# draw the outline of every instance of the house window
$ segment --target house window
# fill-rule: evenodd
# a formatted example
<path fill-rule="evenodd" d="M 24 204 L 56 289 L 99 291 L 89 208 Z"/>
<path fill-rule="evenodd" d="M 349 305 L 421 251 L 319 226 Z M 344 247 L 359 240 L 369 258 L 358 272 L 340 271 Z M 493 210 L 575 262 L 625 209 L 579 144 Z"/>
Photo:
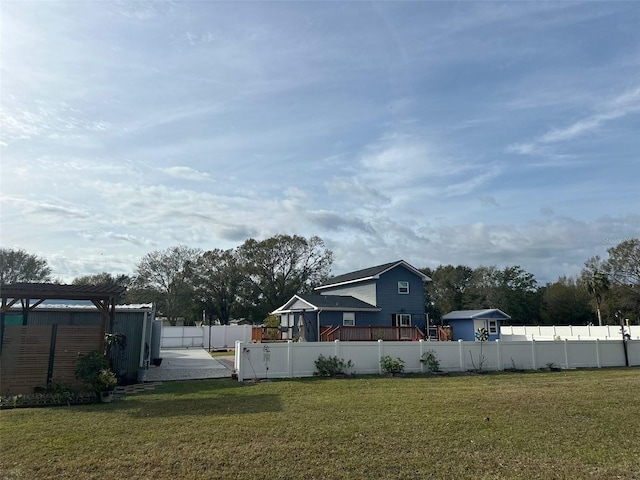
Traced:
<path fill-rule="evenodd" d="M 489 320 L 488 323 L 488 331 L 490 335 L 494 335 L 499 333 L 498 332 L 497 320 Z"/>
<path fill-rule="evenodd" d="M 411 314 L 398 314 L 397 317 L 398 325 L 402 327 L 410 327 L 411 325 Z"/>
<path fill-rule="evenodd" d="M 409 282 L 407 281 L 399 281 L 398 284 L 398 293 L 401 294 L 409 294 Z"/>
<path fill-rule="evenodd" d="M 355 313 L 353 312 L 344 312 L 343 315 L 343 326 L 355 326 Z"/>

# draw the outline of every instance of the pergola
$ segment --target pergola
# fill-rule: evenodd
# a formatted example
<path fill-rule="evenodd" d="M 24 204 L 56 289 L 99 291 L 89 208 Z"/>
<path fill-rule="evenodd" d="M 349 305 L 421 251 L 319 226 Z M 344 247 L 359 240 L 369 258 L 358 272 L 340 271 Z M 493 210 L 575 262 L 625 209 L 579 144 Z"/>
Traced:
<path fill-rule="evenodd" d="M 5 320 L 5 314 L 19 302 L 22 309 L 23 325 L 27 325 L 29 312 L 46 300 L 84 300 L 92 302 L 96 306 L 102 317 L 102 327 L 103 335 L 106 330 L 107 323 L 111 324 L 115 316 L 115 304 L 118 297 L 126 291 L 126 287 L 115 285 L 72 285 L 45 283 L 15 283 L 6 285 L 0 287 L 1 304 L 0 309 L 0 338 L 4 332 Z"/>

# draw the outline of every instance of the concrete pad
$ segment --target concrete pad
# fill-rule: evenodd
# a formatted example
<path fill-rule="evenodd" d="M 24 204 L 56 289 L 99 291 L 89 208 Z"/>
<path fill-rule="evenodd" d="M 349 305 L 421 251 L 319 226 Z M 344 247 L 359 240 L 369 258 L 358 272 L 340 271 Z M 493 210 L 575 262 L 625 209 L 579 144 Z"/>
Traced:
<path fill-rule="evenodd" d="M 190 349 L 165 349 L 161 350 L 160 355 L 162 359 L 162 364 L 158 367 L 150 366 L 145 375 L 144 381 L 156 381 L 189 380 L 215 378 L 230 378 L 233 370 L 228 365 L 213 358 L 209 354 L 206 350 L 199 348 L 192 348 Z"/>

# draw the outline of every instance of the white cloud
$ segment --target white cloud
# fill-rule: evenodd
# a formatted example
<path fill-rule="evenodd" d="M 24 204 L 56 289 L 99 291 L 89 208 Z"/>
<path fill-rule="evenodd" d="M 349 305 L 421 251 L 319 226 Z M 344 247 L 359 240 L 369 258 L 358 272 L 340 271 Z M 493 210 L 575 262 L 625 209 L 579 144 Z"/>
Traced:
<path fill-rule="evenodd" d="M 634 87 L 612 98 L 593 107 L 595 112 L 563 127 L 557 127 L 549 130 L 532 142 L 514 143 L 508 146 L 506 152 L 534 156 L 557 156 L 549 148 L 548 144 L 556 144 L 570 141 L 599 129 L 607 123 L 628 116 L 640 113 L 640 87 Z"/>
<path fill-rule="evenodd" d="M 159 170 L 171 176 L 188 180 L 197 181 L 207 181 L 211 179 L 211 177 L 208 173 L 199 171 L 190 167 L 186 166 L 172 166 L 174 167 L 160 168 Z"/>

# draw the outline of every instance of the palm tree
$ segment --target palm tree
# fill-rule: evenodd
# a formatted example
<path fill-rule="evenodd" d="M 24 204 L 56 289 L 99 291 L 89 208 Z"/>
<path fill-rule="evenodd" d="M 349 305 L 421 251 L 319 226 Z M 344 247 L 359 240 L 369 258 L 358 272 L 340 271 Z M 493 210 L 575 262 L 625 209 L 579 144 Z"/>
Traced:
<path fill-rule="evenodd" d="M 610 288 L 610 282 L 608 276 L 604 273 L 597 270 L 594 270 L 592 275 L 588 276 L 586 279 L 586 286 L 588 293 L 595 299 L 598 322 L 598 326 L 602 326 L 601 308 L 602 300 L 602 294 Z"/>

